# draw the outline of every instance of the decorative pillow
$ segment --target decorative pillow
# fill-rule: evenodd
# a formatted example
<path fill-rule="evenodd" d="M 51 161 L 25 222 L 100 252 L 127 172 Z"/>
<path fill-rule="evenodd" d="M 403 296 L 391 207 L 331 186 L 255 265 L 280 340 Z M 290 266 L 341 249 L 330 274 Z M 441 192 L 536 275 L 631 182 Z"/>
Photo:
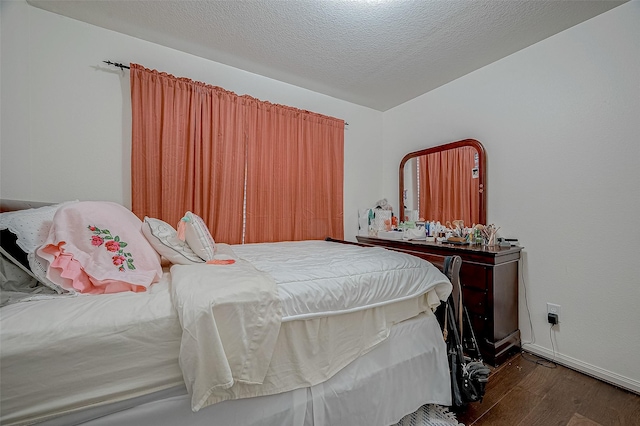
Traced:
<path fill-rule="evenodd" d="M 182 219 L 179 227 L 183 227 L 184 231 L 184 237 L 187 243 L 193 251 L 196 254 L 205 261 L 213 260 L 215 253 L 215 243 L 205 223 L 202 218 L 192 212 L 188 211 Z"/>
<path fill-rule="evenodd" d="M 177 235 L 177 231 L 169 224 L 161 220 L 153 218 L 145 217 L 142 227 L 142 231 L 145 237 L 156 251 L 172 263 L 186 265 L 190 264 L 203 263 L 203 259 L 196 255 L 187 243 L 179 239 Z"/>
<path fill-rule="evenodd" d="M 127 209 L 117 203 L 86 201 L 62 207 L 56 212 L 48 238 L 36 253 L 49 263 L 46 277 L 54 283 L 67 290 L 93 294 L 111 293 L 125 291 L 143 292 L 153 283 L 160 279 L 162 272 L 159 255 L 149 243 L 142 233 L 142 221 Z"/>

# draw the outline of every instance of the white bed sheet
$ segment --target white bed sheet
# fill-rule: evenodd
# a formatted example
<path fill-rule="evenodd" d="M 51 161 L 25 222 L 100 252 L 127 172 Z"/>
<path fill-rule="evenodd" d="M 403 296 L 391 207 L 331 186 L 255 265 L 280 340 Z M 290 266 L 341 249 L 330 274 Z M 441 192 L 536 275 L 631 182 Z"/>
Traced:
<path fill-rule="evenodd" d="M 56 426 L 81 424 L 85 426 L 206 426 L 312 426 L 386 426 L 396 423 L 405 415 L 412 412 L 425 403 L 450 405 L 451 401 L 446 349 L 437 320 L 433 314 L 427 313 L 395 325 L 392 329 L 389 338 L 362 357 L 355 360 L 326 382 L 314 386 L 274 395 L 221 402 L 193 413 L 190 408 L 190 398 L 186 393 L 186 389 L 173 390 L 171 395 L 115 412 L 112 406 L 46 422 L 45 426 Z"/>
<path fill-rule="evenodd" d="M 0 367 L 1 425 L 10 424 L 39 419 L 96 405 L 123 400 L 185 384 L 177 361 L 182 330 L 169 296 L 167 272 L 160 282 L 153 285 L 147 293 L 119 293 L 110 295 L 66 297 L 12 304 L 0 309 Z"/>

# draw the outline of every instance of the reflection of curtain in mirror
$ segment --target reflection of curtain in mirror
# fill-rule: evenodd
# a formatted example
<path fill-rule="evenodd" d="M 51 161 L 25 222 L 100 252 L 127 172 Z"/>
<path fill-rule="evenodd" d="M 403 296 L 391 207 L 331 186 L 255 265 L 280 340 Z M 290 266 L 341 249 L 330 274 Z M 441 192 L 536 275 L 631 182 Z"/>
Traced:
<path fill-rule="evenodd" d="M 463 220 L 466 226 L 479 223 L 479 179 L 473 177 L 473 170 L 476 166 L 475 157 L 476 151 L 473 147 L 465 146 L 419 157 L 420 178 L 420 217 L 429 220 L 440 221 L 443 225 L 446 221 Z"/>

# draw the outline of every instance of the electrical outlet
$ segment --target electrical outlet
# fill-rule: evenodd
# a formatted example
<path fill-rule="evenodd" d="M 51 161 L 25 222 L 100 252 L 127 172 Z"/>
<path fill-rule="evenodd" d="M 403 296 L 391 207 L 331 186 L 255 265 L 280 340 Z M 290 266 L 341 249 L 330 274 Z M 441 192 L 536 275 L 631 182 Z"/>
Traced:
<path fill-rule="evenodd" d="M 557 317 L 559 323 L 559 319 L 561 315 L 561 306 L 557 304 L 549 303 L 547 303 L 547 314 L 555 314 Z"/>

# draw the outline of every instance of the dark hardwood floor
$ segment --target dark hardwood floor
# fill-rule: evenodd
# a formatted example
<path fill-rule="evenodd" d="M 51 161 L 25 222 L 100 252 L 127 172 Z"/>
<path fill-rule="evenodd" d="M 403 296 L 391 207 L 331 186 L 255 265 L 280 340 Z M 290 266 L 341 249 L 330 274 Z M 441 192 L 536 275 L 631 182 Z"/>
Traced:
<path fill-rule="evenodd" d="M 466 411 L 457 414 L 458 420 L 468 426 L 494 425 L 517 426 L 539 425 L 544 426 L 607 426 L 640 425 L 640 396 L 562 366 L 551 368 L 536 364 L 537 360 L 547 365 L 552 364 L 529 353 L 518 354 L 492 371 L 483 402 L 470 404 Z"/>

